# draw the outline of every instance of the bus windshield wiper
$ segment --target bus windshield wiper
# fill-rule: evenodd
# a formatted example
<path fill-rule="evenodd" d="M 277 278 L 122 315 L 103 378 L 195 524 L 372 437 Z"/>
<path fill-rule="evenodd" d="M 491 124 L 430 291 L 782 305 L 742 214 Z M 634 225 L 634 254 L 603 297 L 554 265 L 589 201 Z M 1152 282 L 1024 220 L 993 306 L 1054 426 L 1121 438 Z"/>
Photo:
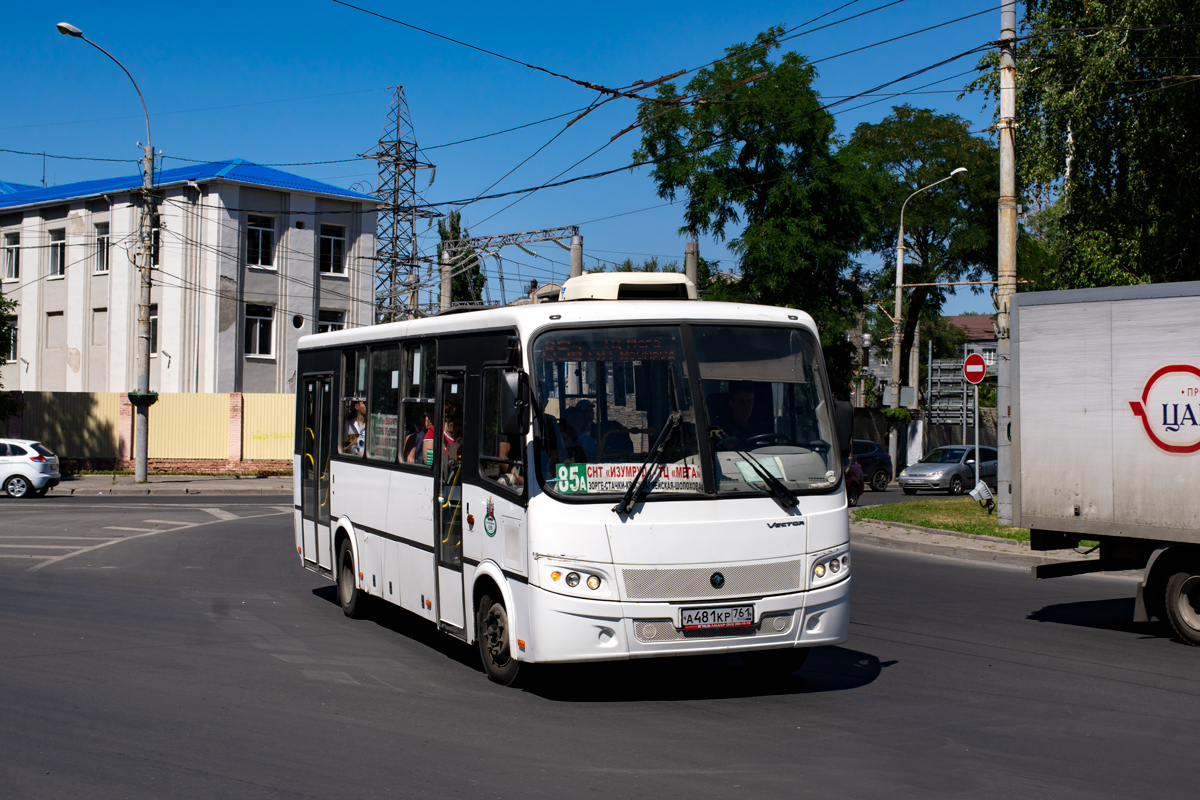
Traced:
<path fill-rule="evenodd" d="M 714 427 L 709 430 L 710 438 L 715 442 L 726 447 L 728 452 L 732 452 L 740 456 L 755 472 L 763 481 L 768 492 L 777 497 L 783 506 L 787 508 L 792 508 L 798 506 L 798 501 L 781 481 L 762 466 L 752 455 L 745 451 L 727 444 L 732 440 L 722 429 Z"/>
<path fill-rule="evenodd" d="M 654 443 L 623 496 L 620 502 L 615 505 L 612 510 L 619 514 L 625 514 L 630 510 L 638 498 L 646 484 L 649 473 L 647 467 L 653 464 L 657 464 L 660 457 L 664 452 L 673 432 L 678 429 L 682 420 L 682 412 L 677 410 L 670 414 L 660 431 Z"/>

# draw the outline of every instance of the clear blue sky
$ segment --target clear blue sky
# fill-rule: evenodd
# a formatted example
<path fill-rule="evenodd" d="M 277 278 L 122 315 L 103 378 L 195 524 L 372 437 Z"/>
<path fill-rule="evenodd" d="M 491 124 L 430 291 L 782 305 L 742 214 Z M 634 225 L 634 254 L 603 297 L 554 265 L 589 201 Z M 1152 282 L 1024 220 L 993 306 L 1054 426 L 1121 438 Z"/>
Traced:
<path fill-rule="evenodd" d="M 269 3 L 211 1 L 204 3 L 142 5 L 106 2 L 11 3 L 4 13 L 5 43 L 0 148 L 96 158 L 137 159 L 144 128 L 137 98 L 124 74 L 93 47 L 57 33 L 55 23 L 68 20 L 126 64 L 146 95 L 155 146 L 167 156 L 196 159 L 240 158 L 268 164 L 349 159 L 373 149 L 380 136 L 394 85 L 403 84 L 420 146 L 437 168 L 435 185 L 420 183 L 426 200 L 437 202 L 476 196 L 559 132 L 569 117 L 464 145 L 435 147 L 582 108 L 596 93 L 547 75 L 324 0 Z M 355 0 L 355 4 L 516 59 L 607 86 L 619 86 L 702 65 L 773 24 L 794 26 L 845 5 L 847 0 L 769 4 L 683 2 L 583 4 L 411 3 Z M 462 210 L 472 235 L 580 224 L 588 264 L 654 255 L 682 262 L 681 207 L 657 198 L 647 167 L 536 193 L 504 211 L 512 199 L 475 202 Z M 978 12 L 982 15 L 908 38 L 819 63 L 816 88 L 827 99 L 854 94 L 999 37 L 999 3 L 994 0 L 903 0 L 855 20 L 791 40 L 786 46 L 817 60 Z M 846 103 L 836 117 L 843 136 L 861 122 L 879 122 L 894 104 L 906 102 L 964 116 L 978 129 L 990 124 L 992 113 L 980 95 L 955 100 L 977 58 L 970 56 L 887 90 L 899 91 L 946 79 L 905 98 L 868 97 Z M 541 185 L 605 143 L 635 117 L 634 101 L 611 102 L 575 125 L 492 191 Z M 374 161 L 281 168 L 341 186 L 374 190 Z M 45 180 L 51 184 L 136 172 L 134 164 L 46 159 Z M 513 251 L 524 280 L 564 275 L 567 252 L 549 243 L 534 249 L 558 263 Z M 628 164 L 639 139 L 634 131 L 564 175 L 587 174 Z M 0 152 L 0 180 L 41 184 L 43 158 Z M 991 312 L 990 300 L 963 292 L 947 304 L 946 313 Z M 859 0 L 820 21 L 817 26 L 884 6 L 892 0 Z M 703 239 L 700 253 L 730 269 L 733 262 L 723 243 Z"/>

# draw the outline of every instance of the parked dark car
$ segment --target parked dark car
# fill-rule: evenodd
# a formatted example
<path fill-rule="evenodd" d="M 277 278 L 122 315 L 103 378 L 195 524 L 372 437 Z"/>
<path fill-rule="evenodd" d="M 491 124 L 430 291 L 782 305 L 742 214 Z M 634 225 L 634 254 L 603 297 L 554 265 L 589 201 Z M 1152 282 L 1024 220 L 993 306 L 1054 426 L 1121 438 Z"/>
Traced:
<path fill-rule="evenodd" d="M 874 491 L 885 491 L 892 478 L 893 470 L 890 456 L 884 447 L 872 441 L 854 439 L 853 444 L 853 453 L 855 458 L 860 464 L 865 482 Z"/>
<path fill-rule="evenodd" d="M 843 459 L 843 463 L 846 480 L 847 499 L 849 507 L 856 507 L 864 490 L 864 480 L 862 467 L 853 456 Z"/>

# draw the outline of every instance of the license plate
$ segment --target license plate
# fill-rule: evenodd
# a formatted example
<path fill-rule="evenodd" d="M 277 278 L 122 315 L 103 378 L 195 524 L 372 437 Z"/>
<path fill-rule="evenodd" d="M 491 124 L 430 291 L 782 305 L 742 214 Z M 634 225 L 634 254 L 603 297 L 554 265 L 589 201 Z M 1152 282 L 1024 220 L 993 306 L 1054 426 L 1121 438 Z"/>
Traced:
<path fill-rule="evenodd" d="M 751 604 L 746 606 L 709 608 L 686 608 L 681 610 L 681 627 L 686 630 L 752 626 L 754 621 L 754 608 Z"/>

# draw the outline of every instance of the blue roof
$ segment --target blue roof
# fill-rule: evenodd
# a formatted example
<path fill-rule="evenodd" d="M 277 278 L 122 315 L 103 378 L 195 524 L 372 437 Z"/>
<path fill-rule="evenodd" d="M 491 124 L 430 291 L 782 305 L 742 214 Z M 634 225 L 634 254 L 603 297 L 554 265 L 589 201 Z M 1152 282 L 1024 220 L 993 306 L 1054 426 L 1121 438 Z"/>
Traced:
<path fill-rule="evenodd" d="M 155 185 L 175 184 L 191 181 L 223 180 L 379 203 L 378 198 L 239 159 L 184 166 L 156 173 Z M 42 187 L 0 182 L 0 208 L 30 205 L 126 191 L 142 186 L 142 175 L 136 175 L 79 182 L 50 187 Z"/>
<path fill-rule="evenodd" d="M 32 185 L 11 182 L 7 182 L 0 180 L 0 195 L 9 194 L 16 192 L 31 190 L 39 187 Z"/>

